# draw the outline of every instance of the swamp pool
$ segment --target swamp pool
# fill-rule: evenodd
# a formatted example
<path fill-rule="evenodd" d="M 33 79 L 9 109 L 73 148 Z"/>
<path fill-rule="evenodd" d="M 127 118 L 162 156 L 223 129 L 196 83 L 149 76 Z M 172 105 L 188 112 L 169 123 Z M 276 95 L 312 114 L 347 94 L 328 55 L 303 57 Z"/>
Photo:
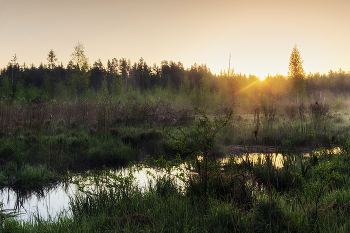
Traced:
<path fill-rule="evenodd" d="M 20 220 L 27 221 L 40 216 L 41 219 L 48 220 L 55 220 L 58 216 L 62 214 L 67 216 L 71 216 L 70 207 L 70 199 L 79 194 L 78 187 L 76 184 L 68 182 L 63 182 L 40 190 L 28 191 L 16 190 L 9 188 L 4 188 L 0 190 L 0 203 L 2 203 L 2 211 L 14 211 L 18 214 L 16 218 Z M 150 172 L 155 175 L 160 175 L 165 174 L 153 169 L 145 168 L 133 174 L 140 189 L 146 189 L 152 181 L 153 177 L 149 175 Z M 267 155 L 263 153 L 249 153 L 249 154 L 237 156 L 234 157 L 236 162 L 240 163 L 248 158 L 253 163 L 264 161 Z M 277 167 L 283 167 L 283 154 L 269 153 L 272 164 Z M 127 174 L 128 168 L 123 167 L 114 170 L 113 173 L 118 174 L 120 173 Z M 230 157 L 226 157 L 221 159 L 223 165 L 228 162 Z M 337 152 L 341 149 L 335 148 L 332 153 Z M 306 157 L 310 155 L 307 152 L 302 154 Z M 73 176 L 73 180 L 77 178 Z"/>

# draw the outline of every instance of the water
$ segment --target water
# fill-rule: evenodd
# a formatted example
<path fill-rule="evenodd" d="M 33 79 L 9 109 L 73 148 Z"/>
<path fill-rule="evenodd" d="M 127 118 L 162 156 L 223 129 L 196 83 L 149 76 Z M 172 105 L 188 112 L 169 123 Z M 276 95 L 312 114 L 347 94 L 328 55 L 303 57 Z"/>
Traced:
<path fill-rule="evenodd" d="M 79 193 L 77 184 L 67 183 L 61 183 L 61 184 L 48 188 L 42 190 L 26 192 L 5 188 L 0 191 L 1 196 L 0 200 L 3 204 L 2 210 L 3 209 L 15 210 L 18 215 L 16 218 L 23 221 L 30 221 L 34 217 L 40 215 L 41 219 L 47 220 L 50 219 L 54 220 L 59 214 L 63 214 L 67 216 L 71 216 L 69 201 L 70 203 L 70 198 Z M 134 174 L 137 183 L 140 188 L 145 190 L 147 188 L 152 177 L 147 174 L 148 171 L 155 175 L 163 175 L 165 173 L 151 169 L 144 169 L 135 173 Z M 129 168 L 122 168 L 114 171 L 116 174 L 121 173 L 127 174 Z M 75 180 L 77 177 L 73 177 Z"/>
<path fill-rule="evenodd" d="M 17 191 L 7 188 L 2 189 L 0 192 L 1 195 L 0 200 L 3 204 L 3 209 L 10 209 L 15 210 L 19 214 L 16 218 L 20 220 L 27 221 L 31 220 L 35 216 L 39 215 L 43 219 L 55 219 L 59 214 L 63 214 L 69 216 L 71 215 L 69 202 L 71 197 L 73 197 L 78 193 L 78 189 L 77 185 L 69 183 L 62 183 L 53 187 L 38 191 L 26 192 Z M 152 177 L 147 175 L 147 171 L 151 172 L 155 175 L 163 175 L 165 173 L 151 169 L 144 169 L 135 173 L 136 181 L 139 187 L 145 189 L 147 188 Z M 271 153 L 273 154 L 269 154 L 271 160 L 274 166 L 279 167 L 283 167 L 283 158 L 282 154 Z M 259 153 L 253 153 L 249 155 L 249 160 L 254 163 L 260 161 L 264 162 L 267 154 Z M 114 171 L 117 174 L 121 172 L 126 174 L 129 168 L 122 168 Z M 239 156 L 234 158 L 238 164 L 244 159 L 246 160 L 246 156 Z M 223 158 L 221 163 L 225 164 L 229 158 Z M 340 148 L 335 148 L 331 153 L 339 152 Z M 178 185 L 183 185 L 179 180 Z M 308 153 L 303 155 L 307 157 Z"/>
<path fill-rule="evenodd" d="M 269 155 L 273 165 L 278 168 L 279 168 L 283 167 L 283 163 L 284 159 L 283 155 L 279 153 L 278 154 L 274 153 L 270 154 Z M 250 153 L 249 156 L 249 160 L 254 164 L 259 162 L 259 161 L 263 162 L 267 161 L 266 160 L 267 155 L 263 153 Z M 235 157 L 235 161 L 238 163 L 240 163 L 244 160 L 245 162 L 247 159 L 244 155 L 239 157 Z M 228 156 L 227 158 L 224 158 L 221 160 L 223 164 L 227 163 L 229 160 Z"/>
<path fill-rule="evenodd" d="M 39 215 L 44 219 L 54 219 L 58 214 L 62 213 L 68 216 L 70 215 L 69 202 L 69 197 L 73 195 L 77 192 L 77 186 L 73 184 L 61 184 L 53 187 L 44 189 L 39 191 L 34 191 L 26 192 L 5 188 L 1 190 L 1 198 L 0 200 L 3 204 L 3 209 L 11 209 L 16 210 L 16 213 L 18 213 L 17 219 L 25 221 L 28 221 L 35 216 Z"/>

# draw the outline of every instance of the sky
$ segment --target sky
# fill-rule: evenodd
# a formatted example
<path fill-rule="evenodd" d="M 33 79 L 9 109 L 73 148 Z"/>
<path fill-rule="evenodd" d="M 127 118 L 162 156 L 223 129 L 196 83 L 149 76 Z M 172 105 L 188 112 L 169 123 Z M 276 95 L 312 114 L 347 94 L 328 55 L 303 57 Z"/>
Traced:
<path fill-rule="evenodd" d="M 213 73 L 219 74 L 221 70 L 227 70 L 230 62 L 235 73 L 254 74 L 262 79 L 269 74 L 273 75 L 278 74 L 287 75 L 290 55 L 295 43 L 304 61 L 303 66 L 306 73 L 326 73 L 330 70 L 336 71 L 340 69 L 350 71 L 350 13 L 350 0 L 126 0 L 0 0 L 0 68 L 6 67 L 16 53 L 18 63 L 39 66 L 41 62 L 46 64 L 49 51 L 54 50 L 60 63 L 67 66 L 75 45 L 80 42 L 84 45 L 86 54 L 91 65 L 100 58 L 105 66 L 108 60 L 125 58 L 130 59 L 132 63 L 137 62 L 142 57 L 148 65 L 160 64 L 162 60 L 181 62 L 185 68 L 190 68 L 194 63 L 207 65 Z"/>

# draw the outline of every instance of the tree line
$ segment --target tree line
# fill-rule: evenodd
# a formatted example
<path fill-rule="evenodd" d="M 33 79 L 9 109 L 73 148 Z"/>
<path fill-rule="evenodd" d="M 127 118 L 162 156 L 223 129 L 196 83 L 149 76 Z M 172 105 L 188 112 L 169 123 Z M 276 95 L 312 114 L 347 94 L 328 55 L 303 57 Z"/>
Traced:
<path fill-rule="evenodd" d="M 342 95 L 347 97 L 350 89 L 350 72 L 346 72 L 340 69 L 336 72 L 331 70 L 328 74 L 315 73 L 306 75 L 302 67 L 302 60 L 300 54 L 295 44 L 290 59 L 288 76 L 278 74 L 266 77 L 263 82 L 255 75 L 230 72 L 224 70 L 218 75 L 212 74 L 209 68 L 204 64 L 200 65 L 195 64 L 186 69 L 181 62 L 162 61 L 160 66 L 147 64 L 142 57 L 138 62 L 131 63 L 127 58 L 110 58 L 105 66 L 99 58 L 91 66 L 85 52 L 83 44 L 77 43 L 71 55 L 71 59 L 66 66 L 59 62 L 55 52 L 50 50 L 45 64 L 41 63 L 38 67 L 18 64 L 16 55 L 0 73 L 0 94 L 5 98 L 9 97 L 22 102 L 30 102 L 40 97 L 43 102 L 52 99 L 69 98 L 67 99 L 93 98 L 97 94 L 104 97 L 116 97 L 132 91 L 145 92 L 151 92 L 157 89 L 166 89 L 174 93 L 195 93 L 199 95 L 205 93 L 220 93 L 227 97 L 229 102 L 235 99 L 243 99 L 248 102 L 253 100 L 263 95 L 277 99 L 285 99 L 298 102 L 311 97 L 317 101 L 330 97 Z"/>

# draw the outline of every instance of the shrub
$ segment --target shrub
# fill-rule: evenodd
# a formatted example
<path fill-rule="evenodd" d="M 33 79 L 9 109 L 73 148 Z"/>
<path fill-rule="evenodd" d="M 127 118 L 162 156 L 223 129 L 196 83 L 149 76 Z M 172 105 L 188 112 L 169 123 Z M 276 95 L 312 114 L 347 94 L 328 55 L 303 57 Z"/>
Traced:
<path fill-rule="evenodd" d="M 312 116 L 313 118 L 318 119 L 318 118 L 327 116 L 329 112 L 330 108 L 331 107 L 327 104 L 326 104 L 315 102 L 316 103 L 311 103 L 309 106 L 310 112 L 311 110 Z"/>

